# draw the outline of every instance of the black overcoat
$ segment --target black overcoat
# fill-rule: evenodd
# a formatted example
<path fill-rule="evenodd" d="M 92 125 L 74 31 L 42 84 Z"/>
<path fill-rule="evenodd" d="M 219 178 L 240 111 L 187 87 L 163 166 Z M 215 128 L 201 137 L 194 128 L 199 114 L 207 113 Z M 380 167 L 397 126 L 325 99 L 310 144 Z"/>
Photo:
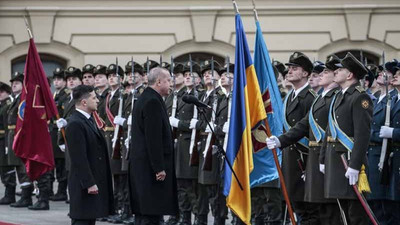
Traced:
<path fill-rule="evenodd" d="M 70 196 L 70 217 L 73 219 L 93 219 L 107 216 L 114 212 L 113 199 L 112 181 L 109 161 L 105 139 L 95 125 L 81 113 L 75 110 L 70 117 L 66 129 L 66 137 L 68 145 L 68 152 L 71 164 L 68 181 L 68 189 Z M 96 195 L 88 194 L 88 188 L 96 184 L 100 192 Z"/>
<path fill-rule="evenodd" d="M 129 170 L 128 168 L 131 205 L 134 214 L 147 215 L 174 215 L 178 213 L 177 192 L 176 179 L 174 167 L 174 152 L 171 127 L 169 123 L 169 119 L 163 99 L 154 89 L 147 87 L 136 102 L 133 113 L 132 130 L 132 146 L 134 146 L 129 153 Z M 166 173 L 166 177 L 164 181 L 156 181 L 156 173 L 164 170 Z"/>

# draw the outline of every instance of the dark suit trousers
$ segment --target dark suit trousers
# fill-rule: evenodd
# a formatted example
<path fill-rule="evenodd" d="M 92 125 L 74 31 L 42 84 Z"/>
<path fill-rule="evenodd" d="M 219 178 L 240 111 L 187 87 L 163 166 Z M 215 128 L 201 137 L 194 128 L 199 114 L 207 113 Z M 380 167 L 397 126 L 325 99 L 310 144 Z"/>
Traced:
<path fill-rule="evenodd" d="M 95 225 L 96 220 L 95 219 L 91 220 L 83 220 L 75 219 L 71 219 L 71 225 Z"/>

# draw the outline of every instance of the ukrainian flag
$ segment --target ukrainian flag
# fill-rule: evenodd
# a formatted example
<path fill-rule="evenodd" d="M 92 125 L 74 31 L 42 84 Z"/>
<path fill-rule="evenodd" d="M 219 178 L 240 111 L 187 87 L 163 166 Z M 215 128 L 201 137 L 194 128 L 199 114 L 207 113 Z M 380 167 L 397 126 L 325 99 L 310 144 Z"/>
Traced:
<path fill-rule="evenodd" d="M 228 142 L 226 153 L 226 157 L 233 165 L 233 169 L 237 175 L 240 182 L 243 187 L 243 191 L 235 179 L 228 165 L 225 165 L 224 189 L 224 193 L 227 198 L 227 205 L 245 224 L 250 224 L 251 214 L 250 185 L 250 174 L 253 169 L 253 150 L 251 134 L 251 129 L 261 121 L 266 118 L 266 114 L 257 78 L 248 46 L 240 15 L 236 13 L 236 38 L 235 61 L 234 82 L 230 124 Z"/>

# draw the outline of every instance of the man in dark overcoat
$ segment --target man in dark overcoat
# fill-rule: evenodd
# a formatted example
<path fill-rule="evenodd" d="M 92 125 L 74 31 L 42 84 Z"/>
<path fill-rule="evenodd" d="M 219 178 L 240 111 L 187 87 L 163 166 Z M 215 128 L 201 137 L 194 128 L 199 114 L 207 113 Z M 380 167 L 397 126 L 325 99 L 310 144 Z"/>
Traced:
<path fill-rule="evenodd" d="M 133 111 L 132 132 L 132 146 L 135 146 L 129 154 L 129 169 L 128 169 L 131 203 L 132 210 L 135 215 L 136 225 L 149 224 L 159 224 L 163 215 L 176 215 L 178 211 L 177 189 L 174 165 L 174 152 L 172 136 L 172 132 L 165 104 L 162 98 L 168 95 L 171 79 L 168 70 L 158 67 L 151 70 L 148 76 L 148 86 L 138 100 Z"/>
<path fill-rule="evenodd" d="M 71 165 L 69 175 L 69 183 L 68 188 L 70 196 L 70 210 L 69 215 L 72 220 L 72 225 L 90 225 L 95 224 L 95 219 L 108 216 L 113 212 L 113 200 L 111 172 L 106 143 L 104 137 L 98 129 L 93 118 L 92 114 L 97 108 L 98 100 L 92 86 L 80 85 L 73 90 L 73 96 L 76 108 L 69 119 L 66 129 L 66 136 Z"/>

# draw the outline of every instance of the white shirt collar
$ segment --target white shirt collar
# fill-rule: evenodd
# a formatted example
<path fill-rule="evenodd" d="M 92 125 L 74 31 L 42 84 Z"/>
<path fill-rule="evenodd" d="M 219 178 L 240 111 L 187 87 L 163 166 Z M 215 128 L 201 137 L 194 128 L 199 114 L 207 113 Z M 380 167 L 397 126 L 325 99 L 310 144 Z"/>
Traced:
<path fill-rule="evenodd" d="M 378 99 L 378 103 L 380 103 L 386 96 L 386 94 L 382 94 L 384 95 L 380 95 Z"/>
<path fill-rule="evenodd" d="M 88 119 L 90 119 L 91 115 L 84 111 L 80 109 L 76 108 L 77 111 L 81 113 Z"/>
<path fill-rule="evenodd" d="M 346 88 L 342 90 L 342 94 L 344 94 L 347 90 L 349 87 Z"/>
<path fill-rule="evenodd" d="M 110 99 L 113 98 L 113 97 L 117 90 L 118 92 L 118 89 L 117 89 L 115 90 L 110 92 Z"/>
<path fill-rule="evenodd" d="M 327 89 L 326 91 L 325 88 L 321 95 L 322 97 L 326 97 L 324 96 L 331 90 L 332 90 L 332 87 L 331 89 Z"/>
<path fill-rule="evenodd" d="M 294 98 L 296 98 L 299 93 L 309 85 L 309 84 L 307 81 L 302 87 L 296 90 L 294 90 L 295 95 Z"/>

